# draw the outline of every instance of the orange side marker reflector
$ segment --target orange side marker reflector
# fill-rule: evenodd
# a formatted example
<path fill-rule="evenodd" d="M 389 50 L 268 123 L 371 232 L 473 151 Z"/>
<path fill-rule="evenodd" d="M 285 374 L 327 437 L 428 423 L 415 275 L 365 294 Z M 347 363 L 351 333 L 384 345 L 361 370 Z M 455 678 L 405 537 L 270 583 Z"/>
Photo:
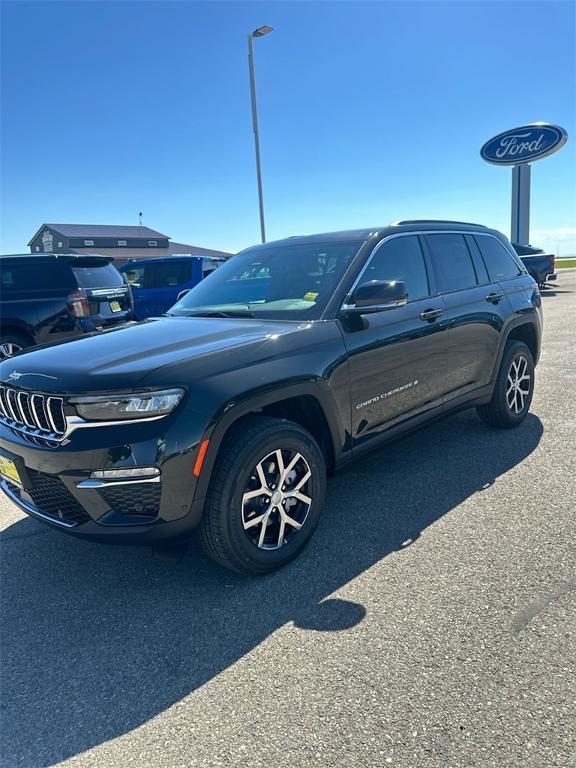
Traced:
<path fill-rule="evenodd" d="M 206 439 L 201 443 L 193 470 L 193 474 L 197 477 L 199 477 L 201 472 L 202 467 L 208 446 L 210 440 Z"/>

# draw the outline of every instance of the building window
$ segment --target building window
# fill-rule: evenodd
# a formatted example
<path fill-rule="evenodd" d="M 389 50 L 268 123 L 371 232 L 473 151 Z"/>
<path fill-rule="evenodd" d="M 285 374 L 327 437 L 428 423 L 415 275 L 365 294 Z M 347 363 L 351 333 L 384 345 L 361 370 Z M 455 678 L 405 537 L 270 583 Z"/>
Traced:
<path fill-rule="evenodd" d="M 87 246 L 94 246 L 94 241 L 92 240 L 84 240 L 84 245 Z"/>
<path fill-rule="evenodd" d="M 127 245 L 127 241 L 125 240 L 118 240 L 118 246 L 121 246 L 126 247 Z"/>
<path fill-rule="evenodd" d="M 149 242 L 149 246 L 154 247 L 152 246 L 157 246 L 157 241 L 150 240 Z"/>
<path fill-rule="evenodd" d="M 40 250 L 39 246 L 36 246 L 35 249 L 36 252 L 39 252 Z"/>
<path fill-rule="evenodd" d="M 58 248 L 62 248 L 63 246 L 63 242 L 58 242 Z"/>

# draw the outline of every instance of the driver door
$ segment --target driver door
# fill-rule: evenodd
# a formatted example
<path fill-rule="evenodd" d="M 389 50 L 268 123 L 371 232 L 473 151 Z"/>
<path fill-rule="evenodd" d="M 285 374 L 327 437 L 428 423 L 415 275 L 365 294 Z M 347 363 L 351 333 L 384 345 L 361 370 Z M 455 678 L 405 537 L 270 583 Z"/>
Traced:
<path fill-rule="evenodd" d="M 432 277 L 418 234 L 392 237 L 378 246 L 358 280 L 358 284 L 376 280 L 397 280 L 405 283 L 408 291 L 408 304 L 388 310 L 342 319 L 342 327 L 348 355 L 352 405 L 352 426 L 353 446 L 359 446 L 379 437 L 385 429 L 427 410 L 441 407 L 444 391 L 448 328 L 447 322 L 443 317 L 445 309 L 442 298 L 436 295 Z"/>

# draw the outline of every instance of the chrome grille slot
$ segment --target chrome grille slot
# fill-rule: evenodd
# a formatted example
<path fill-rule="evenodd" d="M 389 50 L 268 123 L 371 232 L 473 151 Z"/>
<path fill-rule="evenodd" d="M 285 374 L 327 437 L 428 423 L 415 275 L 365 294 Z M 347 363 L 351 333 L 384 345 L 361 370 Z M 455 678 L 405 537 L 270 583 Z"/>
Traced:
<path fill-rule="evenodd" d="M 17 399 L 19 406 L 19 410 L 25 424 L 31 427 L 35 427 L 35 424 L 32 419 L 32 415 L 30 407 L 30 394 L 22 391 L 18 393 Z"/>
<path fill-rule="evenodd" d="M 41 395 L 33 394 L 31 397 L 31 402 L 32 410 L 37 427 L 46 431 L 50 431 L 50 426 L 46 414 L 45 406 L 46 404 L 46 398 Z"/>
<path fill-rule="evenodd" d="M 0 422 L 34 440 L 40 439 L 39 445 L 44 445 L 44 440 L 60 441 L 66 433 L 67 422 L 64 413 L 64 401 L 62 397 L 39 394 L 0 385 Z"/>
<path fill-rule="evenodd" d="M 60 434 L 64 433 L 66 428 L 66 424 L 64 416 L 63 405 L 63 399 L 59 397 L 49 397 L 47 401 L 47 409 L 50 423 L 53 428 L 55 433 Z"/>
<path fill-rule="evenodd" d="M 14 420 L 18 422 L 18 418 L 15 406 L 16 396 L 14 390 L 7 390 L 7 402 L 9 413 Z"/>

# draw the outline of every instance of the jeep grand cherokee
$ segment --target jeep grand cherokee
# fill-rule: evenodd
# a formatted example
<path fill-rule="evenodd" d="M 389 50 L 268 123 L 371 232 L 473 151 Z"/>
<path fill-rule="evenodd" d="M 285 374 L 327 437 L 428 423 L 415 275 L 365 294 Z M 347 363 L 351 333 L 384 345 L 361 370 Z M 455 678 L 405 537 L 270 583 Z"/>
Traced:
<path fill-rule="evenodd" d="M 327 475 L 387 440 L 436 417 L 474 406 L 487 424 L 513 428 L 524 419 L 531 404 L 541 335 L 541 300 L 536 286 L 502 233 L 481 226 L 455 222 L 409 221 L 379 228 L 291 238 L 250 248 L 234 257 L 185 295 L 165 317 L 19 355 L 0 363 L 0 470 L 3 491 L 26 513 L 58 529 L 91 540 L 146 543 L 178 539 L 197 529 L 204 549 L 221 564 L 245 573 L 265 573 L 281 566 L 300 552 L 312 535 L 323 506 Z"/>

